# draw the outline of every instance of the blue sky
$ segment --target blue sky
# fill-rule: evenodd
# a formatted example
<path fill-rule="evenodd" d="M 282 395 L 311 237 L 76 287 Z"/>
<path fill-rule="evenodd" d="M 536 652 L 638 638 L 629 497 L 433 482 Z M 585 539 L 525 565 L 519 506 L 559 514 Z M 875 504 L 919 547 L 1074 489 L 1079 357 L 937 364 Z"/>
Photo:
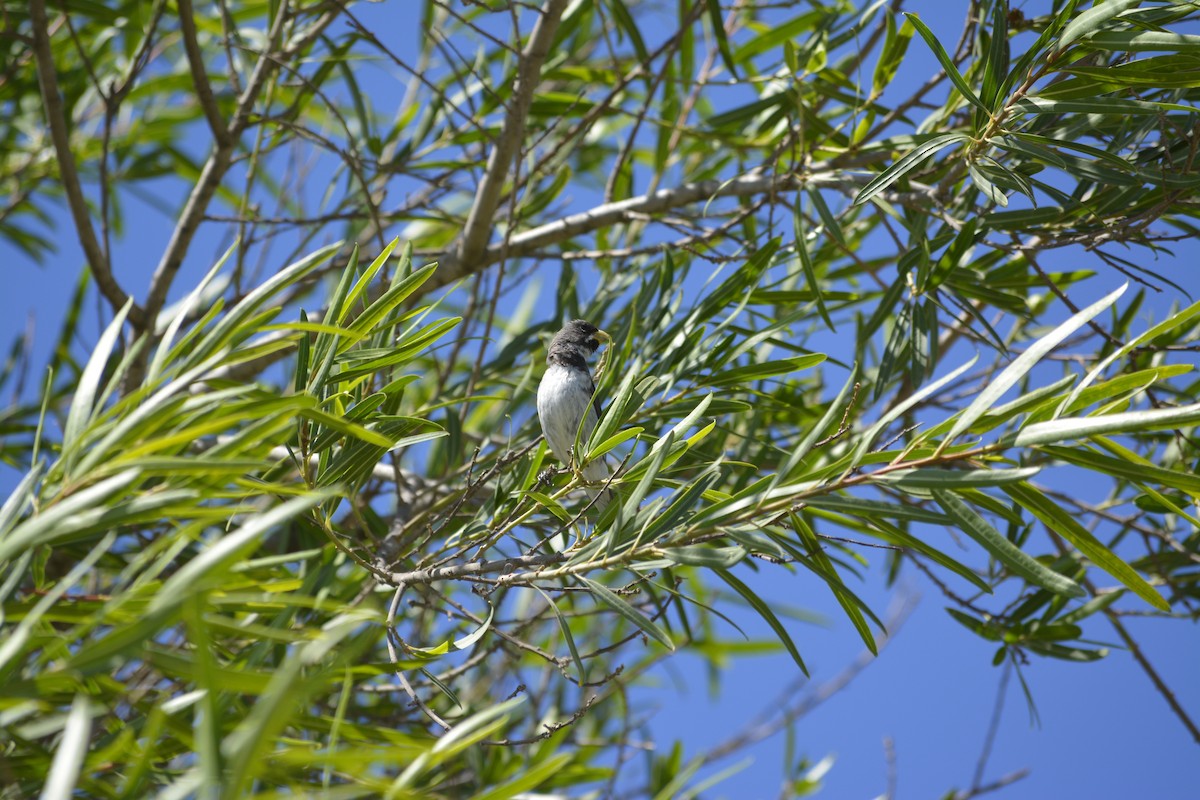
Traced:
<path fill-rule="evenodd" d="M 898 636 L 854 682 L 797 723 L 794 750 L 813 761 L 835 756 L 822 797 L 876 797 L 887 788 L 884 738 L 893 741 L 898 786 L 901 797 L 932 797 L 971 784 L 1002 673 L 990 665 L 995 646 L 973 636 L 944 613 L 945 600 L 938 589 L 913 570 L 906 570 L 896 592 L 883 589 L 882 558 L 873 558 L 861 595 L 882 615 L 898 594 L 920 599 Z M 1027 798 L 1072 796 L 1194 798 L 1199 766 L 1195 744 L 1129 654 L 1113 646 L 1109 658 L 1093 665 L 1035 659 L 1023 670 L 1041 722 L 1034 724 L 1015 676 L 1009 684 L 984 783 L 1026 767 L 1032 774 L 1001 796 Z M 680 736 L 691 754 L 727 738 L 799 676 L 790 658 L 781 654 L 736 660 L 722 675 L 719 697 L 710 698 L 701 660 L 683 653 L 653 675 L 660 685 L 640 688 L 634 695 L 649 709 L 658 707 L 649 728 L 660 743 Z M 59 214 L 59 252 L 40 268 L 0 244 L 10 279 L 10 290 L 0 294 L 0 345 L 5 346 L 35 319 L 34 368 L 44 363 L 82 261 L 65 214 Z M 860 652 L 862 644 L 823 584 L 776 569 L 761 572 L 757 585 L 766 596 L 825 615 L 830 626 L 791 623 L 792 634 L 812 670 L 812 686 L 836 676 Z M 1127 623 L 1184 708 L 1200 712 L 1200 636 L 1188 622 L 1133 618 Z M 162 216 L 131 196 L 127 201 L 133 232 L 116 246 L 124 284 L 143 287 L 171 231 Z M 785 739 L 782 734 L 747 751 L 756 761 L 706 796 L 773 797 L 778 793 Z M 953 42 L 961 27 L 962 3 L 908 2 L 943 41 Z M 1154 265 L 1196 295 L 1200 247 L 1191 241 L 1177 246 L 1178 258 Z M 936 66 L 920 39 L 914 40 L 895 88 L 900 93 L 924 80 Z M 1101 275 L 1080 289 L 1081 304 L 1109 291 L 1123 279 L 1077 252 L 1072 268 L 1097 268 Z M 403 83 L 386 68 L 363 67 L 377 105 L 403 93 Z M 212 234 L 195 246 L 186 271 L 197 276 L 225 245 Z M 735 612 L 735 620 L 755 638 L 771 635 L 755 614 Z M 388 25 L 402 19 L 394 5 L 387 9 L 367 6 L 363 18 Z M 1151 296 L 1144 312 L 1161 316 L 1171 298 Z M 1117 637 L 1098 620 L 1087 629 L 1111 644 Z M 185 190 L 169 180 L 155 189 L 174 197 Z M 402 52 L 417 43 L 401 32 L 393 45 Z M 545 297 L 538 319 L 551 317 L 555 298 Z M 5 468 L 0 485 L 10 489 L 16 474 Z M 739 755 L 700 774 L 705 775 L 739 762 Z M 176 284 L 177 294 L 188 288 L 187 274 Z M 548 275 L 542 284 L 552 291 L 556 282 Z M 94 303 L 89 303 L 88 317 L 95 326 Z M 739 634 L 726 627 L 724 634 L 732 640 Z"/>

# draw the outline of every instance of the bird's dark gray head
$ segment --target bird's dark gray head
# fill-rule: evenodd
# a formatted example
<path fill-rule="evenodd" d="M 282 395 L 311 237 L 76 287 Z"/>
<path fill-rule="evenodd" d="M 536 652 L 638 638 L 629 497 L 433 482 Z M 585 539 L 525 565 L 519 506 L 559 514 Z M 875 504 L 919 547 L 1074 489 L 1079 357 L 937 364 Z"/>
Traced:
<path fill-rule="evenodd" d="M 587 357 L 594 354 L 602 342 L 610 341 L 610 336 L 585 320 L 578 319 L 567 323 L 554 337 L 550 345 L 547 359 L 549 363 L 577 367 L 583 369 L 587 368 Z"/>

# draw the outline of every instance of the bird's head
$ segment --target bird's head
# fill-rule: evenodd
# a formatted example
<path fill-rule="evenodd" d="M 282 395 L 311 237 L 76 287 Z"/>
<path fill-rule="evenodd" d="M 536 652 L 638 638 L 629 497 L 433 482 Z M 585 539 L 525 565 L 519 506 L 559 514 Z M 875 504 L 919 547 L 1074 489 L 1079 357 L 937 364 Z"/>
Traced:
<path fill-rule="evenodd" d="M 576 354 L 586 356 L 594 354 L 601 344 L 611 342 L 611 337 L 605 332 L 585 320 L 578 319 L 567 323 L 554 337 L 551 342 L 548 353 L 551 361 L 558 357 L 569 360 L 571 356 Z"/>

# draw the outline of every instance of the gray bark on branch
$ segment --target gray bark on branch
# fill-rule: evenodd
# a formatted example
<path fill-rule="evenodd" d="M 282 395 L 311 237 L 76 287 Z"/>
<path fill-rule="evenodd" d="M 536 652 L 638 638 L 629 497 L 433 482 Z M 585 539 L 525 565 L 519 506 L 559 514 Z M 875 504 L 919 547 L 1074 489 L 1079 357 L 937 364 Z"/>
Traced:
<path fill-rule="evenodd" d="M 524 138 L 526 122 L 535 90 L 540 80 L 541 71 L 562 15 L 567 5 L 567 0 L 547 0 L 521 57 L 516 84 L 501 131 L 490 153 L 484 176 L 479 186 L 463 232 L 455 251 L 456 261 L 463 266 L 464 274 L 471 271 L 485 253 L 504 185 Z"/>
<path fill-rule="evenodd" d="M 46 117 L 64 191 L 80 243 L 92 275 L 100 291 L 115 311 L 123 306 L 130 297 L 118 284 L 97 238 L 83 193 L 70 144 L 70 139 L 51 48 L 49 26 L 44 0 L 32 0 L 29 7 L 32 26 L 33 49 Z M 134 304 L 127 317 L 137 327 L 142 327 L 147 316 L 142 308 Z"/>

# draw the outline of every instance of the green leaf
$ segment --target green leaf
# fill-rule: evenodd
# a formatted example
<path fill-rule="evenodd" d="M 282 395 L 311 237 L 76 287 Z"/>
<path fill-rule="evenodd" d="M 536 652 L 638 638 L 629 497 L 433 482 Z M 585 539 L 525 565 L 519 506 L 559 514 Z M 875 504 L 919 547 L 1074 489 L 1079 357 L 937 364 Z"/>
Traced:
<path fill-rule="evenodd" d="M 965 99 L 973 105 L 987 113 L 991 111 L 979 98 L 970 87 L 934 34 L 920 19 L 915 13 L 905 12 L 905 15 L 928 45 L 941 65 L 947 76 Z"/>
<path fill-rule="evenodd" d="M 1025 480 L 1034 476 L 1041 471 L 1040 467 L 1013 469 L 976 469 L 958 470 L 938 468 L 924 468 L 895 472 L 879 476 L 882 481 L 901 489 L 915 488 L 938 489 L 952 489 L 960 487 L 984 487 Z"/>
<path fill-rule="evenodd" d="M 803 356 L 742 366 L 727 370 L 713 376 L 706 381 L 707 386 L 725 386 L 738 385 L 777 375 L 788 374 L 810 368 L 825 361 L 827 356 L 821 354 L 812 354 Z"/>
<path fill-rule="evenodd" d="M 1190 471 L 1169 470 L 1146 463 L 1134 462 L 1100 454 L 1084 448 L 1051 447 L 1041 448 L 1049 455 L 1060 460 L 1096 471 L 1107 476 L 1117 477 L 1139 485 L 1151 484 L 1165 486 L 1183 491 L 1200 500 L 1200 476 Z"/>
<path fill-rule="evenodd" d="M 40 800 L 69 800 L 76 796 L 76 784 L 85 758 L 88 752 L 92 727 L 90 702 L 86 694 L 80 693 L 75 696 L 65 722 L 62 735 L 58 743 L 51 766 L 40 796 Z"/>
<path fill-rule="evenodd" d="M 599 445 L 612 438 L 630 410 L 630 406 L 636 395 L 634 384 L 640 372 L 640 365 L 635 363 L 628 366 L 613 398 L 588 439 L 588 443 L 595 443 L 592 449 L 598 449 Z M 581 435 L 586 416 L 580 422 L 580 433 Z"/>
<path fill-rule="evenodd" d="M 962 133 L 949 133 L 935 136 L 923 142 L 863 187 L 853 201 L 853 205 L 862 205 L 887 188 L 933 154 L 951 145 L 970 140 L 969 136 Z"/>
<path fill-rule="evenodd" d="M 988 35 L 991 40 L 983 70 L 982 103 L 989 111 L 985 117 L 982 112 L 976 118 L 976 125 L 979 129 L 988 122 L 991 113 L 997 109 L 1000 98 L 1000 93 L 1004 87 L 1009 67 L 1009 46 L 1008 23 L 1009 5 L 1007 0 L 995 0 L 993 4 L 991 24 Z"/>
<path fill-rule="evenodd" d="M 576 575 L 577 579 L 591 591 L 592 595 L 637 627 L 662 644 L 670 650 L 674 650 L 675 646 L 669 635 L 655 623 L 623 599 L 603 585 L 582 575 Z"/>
<path fill-rule="evenodd" d="M 804 675 L 809 676 L 808 671 L 793 641 L 785 628 L 767 603 L 745 584 L 726 570 L 720 569 L 712 570 L 749 603 L 752 608 L 759 613 L 775 633 Z"/>
<path fill-rule="evenodd" d="M 236 530 L 221 537 L 172 575 L 155 595 L 147 609 L 150 614 L 179 604 L 211 573 L 226 567 L 241 554 L 245 553 L 257 545 L 257 540 L 271 532 L 274 528 L 337 495 L 333 490 L 318 490 L 289 500 L 264 512 L 255 515 Z"/>
<path fill-rule="evenodd" d="M 72 533 L 88 524 L 86 516 L 89 512 L 103 511 L 112 498 L 132 485 L 141 476 L 137 469 L 129 469 L 70 495 L 48 507 L 43 511 L 27 519 L 0 541 L 0 565 L 29 548 Z"/>
<path fill-rule="evenodd" d="M 362 273 L 337 304 L 338 312 L 333 318 L 339 326 L 343 324 L 356 303 L 364 294 L 399 243 L 399 237 L 391 240 L 369 266 Z M 357 262 L 359 247 L 356 243 L 351 259 L 352 265 Z"/>
<path fill-rule="evenodd" d="M 817 495 L 805 500 L 812 507 L 861 517 L 865 519 L 906 519 L 937 524 L 945 524 L 948 520 L 942 515 L 918 506 L 893 503 L 857 497 L 834 495 Z"/>
<path fill-rule="evenodd" d="M 895 15 L 888 10 L 885 17 L 886 28 L 885 41 L 872 77 L 872 96 L 879 96 L 886 87 L 890 85 L 903 60 L 915 29 L 911 20 L 906 19 L 898 29 L 895 23 Z"/>
<path fill-rule="evenodd" d="M 806 224 L 802 201 L 804 196 L 804 192 L 797 192 L 796 203 L 794 211 L 795 245 L 804 275 L 810 289 L 813 293 L 818 313 L 830 331 L 835 331 L 835 327 L 828 313 L 822 293 L 822 288 L 816 274 L 808 248 Z M 819 192 L 814 192 L 815 196 L 819 197 Z"/>
<path fill-rule="evenodd" d="M 961 530 L 981 545 L 1014 574 L 1035 585 L 1057 594 L 1069 597 L 1086 597 L 1086 592 L 1075 582 L 1043 565 L 1020 549 L 992 527 L 988 522 L 956 494 L 945 489 L 933 488 L 932 493 L 934 498 L 953 520 Z"/>
<path fill-rule="evenodd" d="M 896 546 L 907 548 L 924 555 L 932 561 L 958 575 L 982 591 L 990 594 L 994 593 L 992 587 L 972 570 L 898 527 L 874 517 L 870 522 L 872 534 Z"/>
<path fill-rule="evenodd" d="M 298 415 L 318 423 L 327 428 L 344 436 L 351 437 L 367 443 L 386 448 L 393 447 L 392 439 L 376 431 L 368 429 L 360 425 L 346 420 L 342 417 L 313 408 L 302 408 L 297 411 Z M 328 443 L 319 441 L 314 444 L 315 449 L 322 449 Z"/>
<path fill-rule="evenodd" d="M 1188 325 L 1200 315 L 1200 300 L 1153 326 L 1136 338 L 1112 353 L 1093 368 L 1068 397 L 1064 399 L 1055 413 L 1056 417 L 1072 407 L 1079 395 L 1099 377 L 1107 369 L 1110 364 L 1126 356 L 1136 348 L 1145 345 Z"/>
<path fill-rule="evenodd" d="M 1039 491 L 1025 483 L 1001 487 L 1009 496 L 1038 519 L 1051 531 L 1063 537 L 1093 563 L 1103 569 L 1155 608 L 1169 612 L 1170 607 L 1166 600 L 1135 571 L 1098 540 L 1071 515 Z"/>
<path fill-rule="evenodd" d="M 97 409 L 95 407 L 100 382 L 133 302 L 131 297 L 116 314 L 97 342 L 75 389 L 63 433 L 63 450 L 67 451 L 75 446 L 80 438 L 86 425 Z"/>
<path fill-rule="evenodd" d="M 795 530 L 806 546 L 815 572 L 826 582 L 867 648 L 874 655 L 878 655 L 878 646 L 863 613 L 864 610 L 883 628 L 877 617 L 844 583 L 838 574 L 831 558 L 825 552 L 815 533 L 801 515 L 794 512 L 788 515 Z"/>
<path fill-rule="evenodd" d="M 676 437 L 673 431 L 668 433 L 655 444 L 660 445 L 651 449 L 643 459 L 630 470 L 629 475 L 637 474 L 638 468 L 644 468 L 639 481 L 622 506 L 622 515 L 626 518 L 633 518 L 637 513 L 644 499 L 648 496 L 655 480 L 663 466 L 667 456 L 671 451 Z"/>
<path fill-rule="evenodd" d="M 532 797 L 528 790 L 535 789 L 550 781 L 572 762 L 574 756 L 570 753 L 559 753 L 542 762 L 524 769 L 515 776 L 501 783 L 473 796 L 474 800 L 509 800 L 518 796 Z"/>
<path fill-rule="evenodd" d="M 748 552 L 745 548 L 738 546 L 715 547 L 708 545 L 691 545 L 687 546 L 662 548 L 660 552 L 664 558 L 676 564 L 703 567 L 711 569 L 728 569 L 745 559 Z"/>
<path fill-rule="evenodd" d="M 356 342 L 372 333 L 385 317 L 402 303 L 432 276 L 437 267 L 435 262 L 412 272 L 393 285 L 356 318 L 349 327 L 354 335 L 340 339 L 337 346 L 337 351 L 342 353 Z"/>
<path fill-rule="evenodd" d="M 733 54 L 728 41 L 724 27 L 724 23 L 721 16 L 721 9 L 719 0 L 705 0 L 711 28 L 723 61 L 732 78 L 737 76 Z"/>
<path fill-rule="evenodd" d="M 493 619 L 495 609 L 493 605 L 489 603 L 487 618 L 472 632 L 453 641 L 453 647 L 458 650 L 465 650 L 470 648 L 481 639 L 490 627 Z"/>
<path fill-rule="evenodd" d="M 1038 446 L 1073 439 L 1082 439 L 1111 434 L 1128 434 L 1137 432 L 1186 427 L 1200 422 L 1200 403 L 1176 408 L 1162 408 L 1085 417 L 1063 418 L 1029 425 L 1007 438 L 1005 442 L 1017 447 Z"/>
<path fill-rule="evenodd" d="M 1049 333 L 1031 345 L 980 392 L 976 399 L 962 412 L 942 443 L 939 452 L 952 442 L 957 436 L 968 429 L 992 407 L 1001 396 L 1020 381 L 1039 361 L 1069 336 L 1114 303 L 1127 289 L 1128 284 L 1123 284 L 1120 288 L 1072 316 Z"/>
<path fill-rule="evenodd" d="M 597 445 L 587 455 L 586 461 L 590 462 L 600 458 L 626 441 L 637 436 L 643 432 L 644 428 L 636 426 L 631 428 L 620 431 Z"/>
<path fill-rule="evenodd" d="M 1054 52 L 1061 53 L 1077 40 L 1095 32 L 1111 19 L 1139 5 L 1140 0 L 1106 0 L 1077 15 L 1064 29 L 1058 39 Z"/>
<path fill-rule="evenodd" d="M 793 472 L 803 459 L 809 454 L 820 438 L 838 416 L 847 414 L 845 403 L 857 386 L 858 367 L 856 363 L 851 367 L 849 376 L 842 388 L 827 408 L 820 421 L 809 430 L 799 444 L 789 455 L 787 460 L 777 471 L 767 488 L 768 492 L 774 490 L 786 479 L 790 478 Z"/>
<path fill-rule="evenodd" d="M 1104 31 L 1093 34 L 1087 42 L 1089 46 L 1101 49 L 1122 52 L 1168 51 L 1173 53 L 1200 51 L 1200 35 L 1186 34 L 1170 31 L 1127 30 L 1125 31 Z"/>
<path fill-rule="evenodd" d="M 577 670 L 580 684 L 587 683 L 587 671 L 581 658 L 571 631 L 569 621 L 562 613 L 549 595 L 534 584 L 534 587 L 542 596 L 555 615 L 557 621 Z"/>

